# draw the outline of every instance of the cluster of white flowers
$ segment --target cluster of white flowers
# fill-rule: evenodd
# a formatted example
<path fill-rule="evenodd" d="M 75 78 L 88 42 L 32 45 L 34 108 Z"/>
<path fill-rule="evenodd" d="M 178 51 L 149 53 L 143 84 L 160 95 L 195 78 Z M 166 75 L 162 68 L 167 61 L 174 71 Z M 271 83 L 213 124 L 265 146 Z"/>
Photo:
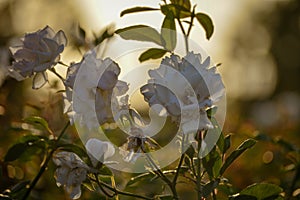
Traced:
<path fill-rule="evenodd" d="M 56 170 L 55 174 L 56 182 L 58 187 L 63 186 L 65 187 L 67 192 L 70 194 L 70 198 L 73 199 L 78 199 L 81 195 L 81 186 L 82 182 L 86 179 L 87 171 L 88 173 L 89 168 L 80 158 L 79 156 L 74 153 L 70 152 L 59 152 L 53 156 L 53 161 L 58 167 Z"/>
<path fill-rule="evenodd" d="M 145 125 L 137 112 L 130 108 L 127 92 L 128 84 L 118 79 L 120 68 L 111 58 L 101 59 L 97 58 L 96 51 L 92 50 L 85 55 L 81 62 L 72 64 L 68 69 L 64 83 L 66 88 L 65 95 L 65 111 L 69 116 L 72 123 L 77 122 L 81 125 L 93 130 L 98 129 L 99 125 L 103 125 L 127 118 L 132 120 L 127 128 L 129 135 L 126 142 L 120 148 L 120 152 L 126 162 L 134 162 L 143 154 L 157 147 L 156 143 L 144 134 L 141 127 Z M 157 69 L 149 70 L 150 81 L 140 89 L 142 94 L 151 107 L 157 104 L 163 105 L 156 107 L 163 110 L 156 110 L 160 113 L 167 113 L 176 122 L 183 133 L 194 133 L 199 130 L 207 130 L 213 127 L 205 111 L 210 108 L 224 96 L 225 91 L 221 76 L 216 71 L 216 67 L 211 65 L 210 56 L 203 60 L 200 54 L 191 52 L 182 58 L 173 54 L 169 57 L 165 57 Z M 48 26 L 34 33 L 26 34 L 21 45 L 10 49 L 15 60 L 8 68 L 10 75 L 18 80 L 33 76 L 33 89 L 40 89 L 48 80 L 46 71 L 53 68 L 60 61 L 60 56 L 67 42 L 65 35 L 62 31 L 56 33 Z M 112 143 L 93 138 L 88 140 L 85 146 L 93 166 L 88 166 L 79 156 L 71 152 L 58 152 L 53 157 L 53 161 L 58 167 L 55 174 L 56 181 L 58 186 L 64 186 L 72 199 L 78 199 L 81 195 L 81 185 L 88 173 L 93 172 L 97 169 L 99 163 L 108 164 L 107 159 L 115 155 L 115 149 Z M 134 118 L 142 123 L 137 123 Z"/>

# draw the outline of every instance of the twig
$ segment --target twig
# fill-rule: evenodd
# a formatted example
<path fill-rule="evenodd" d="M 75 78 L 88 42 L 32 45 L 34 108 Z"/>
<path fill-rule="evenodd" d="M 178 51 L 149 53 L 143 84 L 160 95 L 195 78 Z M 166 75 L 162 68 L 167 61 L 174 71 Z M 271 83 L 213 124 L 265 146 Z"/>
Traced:
<path fill-rule="evenodd" d="M 98 185 L 98 183 L 102 186 L 114 192 L 113 196 L 115 196 L 117 194 L 128 196 L 134 197 L 142 199 L 151 200 L 155 199 L 153 198 L 152 198 L 136 194 L 135 194 L 128 192 L 122 191 L 116 188 L 111 186 L 106 183 L 101 181 L 101 180 L 98 179 L 98 181 L 95 179 L 91 178 L 91 180 L 97 183 Z"/>
<path fill-rule="evenodd" d="M 188 37 L 181 22 L 179 18 L 177 18 L 178 23 L 184 36 L 186 51 L 187 54 L 189 51 Z"/>

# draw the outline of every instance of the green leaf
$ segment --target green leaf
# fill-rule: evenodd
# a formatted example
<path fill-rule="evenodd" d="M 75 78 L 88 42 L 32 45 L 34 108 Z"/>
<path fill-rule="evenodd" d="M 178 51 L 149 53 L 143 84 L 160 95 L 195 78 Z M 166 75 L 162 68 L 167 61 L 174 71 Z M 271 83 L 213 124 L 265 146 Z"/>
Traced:
<path fill-rule="evenodd" d="M 208 117 L 210 118 L 214 116 L 216 114 L 218 107 L 216 106 L 214 106 L 210 108 L 206 111 Z"/>
<path fill-rule="evenodd" d="M 187 9 L 182 6 L 175 4 L 170 4 L 166 5 L 162 5 L 161 8 L 161 12 L 165 15 L 166 15 L 170 12 L 173 13 L 174 17 L 177 18 L 181 19 L 182 18 L 190 17 L 192 15 L 189 9 Z"/>
<path fill-rule="evenodd" d="M 191 8 L 191 4 L 190 0 L 171 0 L 171 3 L 177 5 L 179 5 L 188 10 L 192 9 Z"/>
<path fill-rule="evenodd" d="M 217 189 L 219 189 L 217 190 L 227 195 L 228 196 L 235 194 L 238 192 L 230 183 L 226 182 L 222 182 L 218 185 Z"/>
<path fill-rule="evenodd" d="M 19 158 L 26 150 L 29 147 L 28 144 L 24 143 L 18 143 L 14 145 L 8 150 L 8 151 L 5 156 L 4 161 L 6 162 L 10 162 L 15 160 Z"/>
<path fill-rule="evenodd" d="M 157 30 L 149 26 L 143 25 L 133 25 L 135 26 L 130 26 L 125 28 L 116 30 L 115 33 L 121 36 L 123 39 L 128 40 L 135 40 L 140 41 L 153 42 L 161 46 L 163 46 L 163 45 L 160 34 L 157 31 Z"/>
<path fill-rule="evenodd" d="M 220 169 L 222 165 L 222 161 L 220 156 L 218 152 L 217 153 L 216 148 L 210 151 L 210 152 L 207 156 L 206 155 L 202 161 L 203 163 L 203 165 L 208 174 L 210 178 L 214 178 L 218 177 Z"/>
<path fill-rule="evenodd" d="M 225 135 L 224 141 L 224 145 L 223 152 L 221 153 L 225 154 L 230 147 L 231 145 L 231 135 L 227 135 L 226 137 Z"/>
<path fill-rule="evenodd" d="M 222 175 L 225 171 L 239 156 L 245 151 L 255 145 L 256 141 L 252 139 L 248 139 L 245 141 L 235 150 L 226 158 L 225 162 L 220 170 L 220 174 Z"/>
<path fill-rule="evenodd" d="M 11 146 L 5 156 L 4 160 L 7 162 L 10 162 L 15 160 L 23 156 L 29 156 L 33 154 L 36 154 L 38 149 L 44 149 L 45 147 L 45 142 L 47 142 L 47 138 L 45 138 L 41 136 L 30 135 L 26 135 L 20 139 L 18 143 L 14 144 L 12 147 Z"/>
<path fill-rule="evenodd" d="M 206 32 L 206 38 L 209 39 L 212 35 L 214 31 L 214 26 L 211 18 L 207 15 L 203 13 L 198 13 L 195 15 L 198 21 L 202 26 Z"/>
<path fill-rule="evenodd" d="M 123 11 L 122 11 L 120 15 L 121 17 L 125 15 L 125 14 L 129 14 L 138 12 L 153 11 L 160 10 L 156 8 L 146 7 L 133 7 L 135 8 L 130 8 Z"/>
<path fill-rule="evenodd" d="M 139 60 L 141 62 L 151 59 L 156 59 L 160 58 L 166 54 L 167 52 L 168 51 L 164 49 L 152 48 L 150 49 L 149 49 L 144 52 L 140 55 Z"/>
<path fill-rule="evenodd" d="M 256 183 L 252 185 L 251 185 L 244 189 L 240 192 L 240 195 L 247 195 L 256 197 L 259 200 L 265 199 L 268 198 L 278 196 L 283 190 L 282 188 L 274 184 L 264 183 Z"/>
<path fill-rule="evenodd" d="M 53 133 L 51 129 L 50 129 L 46 120 L 40 117 L 36 116 L 30 116 L 32 117 L 25 118 L 24 121 L 25 122 L 29 124 L 31 124 L 37 127 L 37 128 L 42 127 L 52 135 L 53 135 Z"/>
<path fill-rule="evenodd" d="M 176 26 L 174 16 L 171 11 L 165 16 L 161 29 L 161 33 L 162 37 L 165 42 L 165 48 L 170 51 L 172 51 L 175 49 L 177 41 Z"/>
<path fill-rule="evenodd" d="M 211 116 L 210 119 L 210 120 L 213 125 L 214 129 L 210 130 L 213 131 L 210 133 L 214 134 L 219 137 L 217 143 L 217 145 L 221 152 L 223 151 L 224 147 L 224 136 L 220 127 L 215 117 Z"/>
<path fill-rule="evenodd" d="M 212 193 L 215 188 L 217 188 L 217 187 L 219 183 L 219 179 L 215 180 L 213 180 L 207 183 L 203 186 L 203 196 L 204 198 L 208 198 L 208 196 Z"/>

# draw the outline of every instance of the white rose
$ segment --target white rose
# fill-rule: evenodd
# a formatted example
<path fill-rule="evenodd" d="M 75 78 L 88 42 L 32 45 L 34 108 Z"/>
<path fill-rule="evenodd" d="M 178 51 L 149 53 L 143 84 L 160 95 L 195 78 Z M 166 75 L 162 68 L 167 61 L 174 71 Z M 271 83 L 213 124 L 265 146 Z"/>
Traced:
<path fill-rule="evenodd" d="M 79 157 L 79 156 L 74 153 L 70 152 L 59 152 L 53 156 L 53 161 L 58 167 L 55 173 L 56 183 L 58 187 L 63 186 L 67 189 L 66 190 L 69 194 L 71 199 L 78 199 L 81 195 L 81 186 L 82 182 L 86 179 L 87 172 L 89 168 Z"/>
<path fill-rule="evenodd" d="M 60 59 L 60 53 L 62 53 L 66 45 L 67 41 L 66 37 L 63 31 L 58 31 L 56 34 L 48 25 L 45 28 L 36 32 L 27 34 L 25 36 L 22 40 L 22 45 L 10 48 L 11 51 L 15 60 L 10 68 L 9 66 L 10 75 L 14 78 L 18 80 L 22 80 L 33 75 L 34 75 L 33 86 L 34 89 L 38 89 L 46 83 L 48 79 L 47 75 L 46 70 L 52 68 Z"/>

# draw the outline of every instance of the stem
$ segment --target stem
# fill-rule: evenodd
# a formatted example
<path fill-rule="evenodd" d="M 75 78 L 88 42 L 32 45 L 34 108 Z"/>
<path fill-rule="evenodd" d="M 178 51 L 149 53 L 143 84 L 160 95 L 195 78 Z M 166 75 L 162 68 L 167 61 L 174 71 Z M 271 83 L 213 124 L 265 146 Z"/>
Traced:
<path fill-rule="evenodd" d="M 193 23 L 195 16 L 195 7 L 194 5 L 191 17 L 191 19 L 188 30 L 187 35 L 188 38 L 189 36 L 190 35 L 193 24 Z"/>
<path fill-rule="evenodd" d="M 181 166 L 183 162 L 183 160 L 185 156 L 185 154 L 182 154 L 180 158 L 179 164 L 178 164 L 175 175 L 172 182 L 173 182 L 174 185 L 176 185 L 176 182 L 178 178 Z"/>
<path fill-rule="evenodd" d="M 143 151 L 148 159 L 150 163 L 154 168 L 154 172 L 157 173 L 158 176 L 161 177 L 164 182 L 168 185 L 172 192 L 173 196 L 173 198 L 177 200 L 179 199 L 178 196 L 176 189 L 176 184 L 172 183 L 159 168 L 155 163 L 151 157 L 152 156 L 150 156 L 144 151 Z"/>
<path fill-rule="evenodd" d="M 31 192 L 45 171 L 49 162 L 51 159 L 53 154 L 56 150 L 57 148 L 57 144 L 58 142 L 61 138 L 70 124 L 70 122 L 68 122 L 61 132 L 56 140 L 56 143 L 53 149 L 51 150 L 42 164 L 42 165 L 38 173 L 31 183 L 28 189 L 22 199 L 22 200 L 26 200 L 29 196 Z"/>
<path fill-rule="evenodd" d="M 198 200 L 201 200 L 202 199 L 202 195 L 201 178 L 202 178 L 201 173 L 201 158 L 199 156 L 201 149 L 202 138 L 202 134 L 200 130 L 198 133 L 198 139 L 197 137 L 198 145 L 198 150 L 197 154 L 198 152 L 197 159 L 197 186 L 198 196 Z"/>
<path fill-rule="evenodd" d="M 95 183 L 96 182 L 102 192 L 107 196 L 111 198 L 114 197 L 114 194 L 110 194 L 104 189 L 100 183 L 99 179 L 97 174 L 95 172 L 94 176 L 96 177 Z"/>
<path fill-rule="evenodd" d="M 185 32 L 184 28 L 179 18 L 177 18 L 177 20 L 181 29 L 182 32 L 184 36 L 186 51 L 187 54 L 189 51 L 188 36 Z"/>
<path fill-rule="evenodd" d="M 180 158 L 179 163 L 177 167 L 175 175 L 172 182 L 175 188 L 176 185 L 176 182 L 179 175 L 180 169 L 182 165 L 184 157 L 185 157 L 184 148 L 184 143 L 185 135 L 183 135 L 181 145 L 181 154 L 182 154 Z"/>
<path fill-rule="evenodd" d="M 153 200 L 153 198 L 148 197 L 136 194 L 134 194 L 129 192 L 121 191 L 116 188 L 109 185 L 96 178 L 97 179 L 92 179 L 91 177 L 91 180 L 97 183 L 97 184 L 102 186 L 114 192 L 115 194 L 112 195 L 112 197 L 116 195 L 117 194 L 128 196 L 134 197 L 142 199 L 151 200 Z"/>

